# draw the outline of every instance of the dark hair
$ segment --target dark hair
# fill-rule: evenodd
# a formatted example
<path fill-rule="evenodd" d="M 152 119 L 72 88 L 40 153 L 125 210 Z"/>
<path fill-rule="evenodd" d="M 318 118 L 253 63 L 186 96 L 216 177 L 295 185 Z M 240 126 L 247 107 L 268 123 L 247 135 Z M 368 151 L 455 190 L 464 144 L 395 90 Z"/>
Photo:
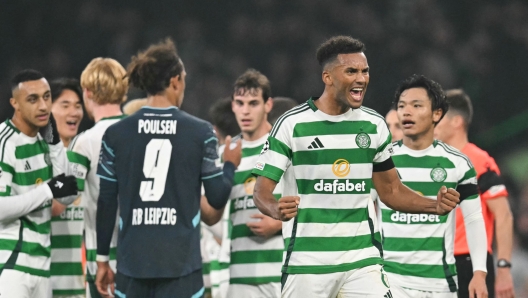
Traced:
<path fill-rule="evenodd" d="M 30 81 L 38 80 L 44 77 L 44 76 L 41 72 L 31 69 L 25 69 L 16 74 L 11 80 L 11 90 L 18 88 L 18 85 L 23 82 Z"/>
<path fill-rule="evenodd" d="M 213 104 L 209 110 L 209 115 L 211 119 L 212 124 L 216 127 L 221 136 L 225 137 L 229 135 L 232 136 L 238 135 L 240 133 L 240 129 L 236 120 L 236 118 L 232 110 L 232 101 L 231 97 L 227 97 L 218 100 Z"/>
<path fill-rule="evenodd" d="M 364 44 L 360 40 L 353 38 L 349 36 L 334 36 L 322 43 L 319 47 L 316 52 L 316 56 L 320 66 L 325 66 L 328 62 L 332 61 L 337 58 L 338 54 L 358 53 L 365 52 L 366 49 Z"/>
<path fill-rule="evenodd" d="M 50 86 L 52 98 L 52 101 L 55 102 L 60 96 L 64 90 L 70 90 L 74 92 L 78 97 L 80 99 L 80 103 L 84 103 L 83 102 L 82 90 L 80 85 L 79 80 L 72 78 L 60 78 L 54 80 L 50 82 Z"/>
<path fill-rule="evenodd" d="M 444 117 L 447 112 L 449 108 L 448 104 L 446 100 L 446 96 L 440 84 L 422 75 L 413 74 L 413 75 L 401 82 L 397 88 L 394 97 L 393 104 L 393 108 L 397 109 L 399 99 L 402 93 L 406 90 L 413 88 L 424 88 L 427 92 L 428 96 L 431 101 L 432 112 L 440 108 L 442 111 L 442 115 L 440 119 L 435 124 L 439 122 Z"/>
<path fill-rule="evenodd" d="M 133 85 L 146 92 L 151 95 L 155 95 L 165 90 L 169 85 L 170 79 L 182 73 L 183 69 L 183 64 L 178 54 L 173 41 L 169 37 L 165 40 L 155 45 L 151 45 L 148 49 L 133 56 L 131 61 L 127 68 L 129 78 Z"/>
<path fill-rule="evenodd" d="M 273 100 L 273 105 L 272 109 L 268 115 L 268 121 L 273 125 L 279 117 L 283 115 L 284 113 L 298 105 L 298 104 L 294 99 L 286 97 L 274 97 Z"/>
<path fill-rule="evenodd" d="M 240 76 L 236 80 L 234 84 L 234 95 L 242 95 L 248 92 L 252 93 L 257 92 L 258 88 L 262 90 L 262 95 L 264 102 L 267 102 L 268 98 L 271 97 L 271 88 L 270 83 L 267 77 L 258 71 L 254 69 L 248 69 Z"/>
<path fill-rule="evenodd" d="M 461 89 L 446 90 L 446 97 L 449 108 L 450 113 L 453 113 L 459 115 L 463 118 L 466 131 L 468 128 L 472 121 L 473 115 L 473 108 L 471 100 L 467 94 Z"/>

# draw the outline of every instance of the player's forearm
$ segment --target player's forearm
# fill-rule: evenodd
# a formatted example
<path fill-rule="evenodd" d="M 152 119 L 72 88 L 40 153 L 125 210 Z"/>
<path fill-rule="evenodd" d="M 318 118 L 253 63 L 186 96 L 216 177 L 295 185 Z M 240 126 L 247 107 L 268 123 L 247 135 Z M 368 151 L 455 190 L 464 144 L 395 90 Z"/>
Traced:
<path fill-rule="evenodd" d="M 230 162 L 225 162 L 223 168 L 223 174 L 212 178 L 203 180 L 203 184 L 205 191 L 205 195 L 209 204 L 215 209 L 220 210 L 225 206 L 229 198 L 230 193 L 232 188 L 234 175 L 236 168 L 234 164 Z"/>
<path fill-rule="evenodd" d="M 511 258 L 513 243 L 513 217 L 509 209 L 504 212 L 494 214 L 495 220 L 495 229 L 496 227 L 495 235 L 497 246 L 497 259 L 505 259 L 511 262 Z"/>
<path fill-rule="evenodd" d="M 462 210 L 467 237 L 467 240 L 473 268 L 474 272 L 478 271 L 487 272 L 487 267 L 486 263 L 487 257 L 487 239 L 483 216 L 480 202 L 480 198 L 478 198 L 462 201 L 460 206 Z"/>
<path fill-rule="evenodd" d="M 20 195 L 0 197 L 0 221 L 6 221 L 13 220 L 19 218 L 28 214 L 32 211 L 39 207 L 45 202 L 53 198 L 53 195 L 47 183 L 45 183 L 32 190 Z"/>
<path fill-rule="evenodd" d="M 257 183 L 254 188 L 253 200 L 258 209 L 264 214 L 276 220 L 280 220 L 279 205 L 273 193 L 273 189 L 266 188 L 262 186 Z"/>
<path fill-rule="evenodd" d="M 200 205 L 201 211 L 201 219 L 206 225 L 210 226 L 214 225 L 219 222 L 222 217 L 224 210 L 225 207 L 218 210 L 212 207 L 208 202 L 206 197 L 202 195 L 201 199 L 201 203 Z"/>
<path fill-rule="evenodd" d="M 108 256 L 109 254 L 112 235 L 116 221 L 116 217 L 118 208 L 118 202 L 117 198 L 118 192 L 116 182 L 100 179 L 100 192 L 97 205 L 96 222 L 97 248 L 97 256 Z"/>

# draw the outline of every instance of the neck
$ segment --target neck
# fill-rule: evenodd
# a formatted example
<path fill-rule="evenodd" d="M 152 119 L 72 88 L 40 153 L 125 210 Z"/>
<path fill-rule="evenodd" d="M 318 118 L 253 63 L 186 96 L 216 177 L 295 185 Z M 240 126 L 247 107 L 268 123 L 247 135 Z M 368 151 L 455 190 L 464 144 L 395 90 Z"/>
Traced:
<path fill-rule="evenodd" d="M 40 128 L 30 124 L 23 120 L 21 116 L 15 114 L 12 118 L 11 120 L 15 127 L 19 130 L 26 135 L 30 137 L 36 137 L 38 133 Z"/>
<path fill-rule="evenodd" d="M 122 115 L 121 109 L 119 104 L 112 104 L 100 105 L 94 104 L 93 109 L 93 114 L 94 120 L 96 123 L 102 119 L 104 118 Z"/>
<path fill-rule="evenodd" d="M 70 144 L 72 138 L 68 138 L 60 137 L 62 142 L 65 148 L 66 146 L 66 148 L 69 146 L 69 142 Z"/>
<path fill-rule="evenodd" d="M 422 150 L 428 148 L 433 143 L 434 139 L 434 131 L 435 130 L 431 129 L 430 130 L 420 135 L 414 136 L 405 136 L 404 134 L 403 140 L 403 144 L 407 147 L 413 150 Z"/>
<path fill-rule="evenodd" d="M 447 144 L 454 147 L 460 151 L 468 144 L 468 136 L 466 131 L 460 131 L 462 132 L 454 133 L 453 135 L 450 139 L 445 141 Z"/>
<path fill-rule="evenodd" d="M 336 98 L 334 92 L 330 91 L 326 87 L 323 93 L 318 100 L 314 101 L 314 103 L 317 107 L 320 110 L 326 114 L 331 115 L 340 115 L 345 113 L 352 108 L 348 105 L 339 103 Z"/>
<path fill-rule="evenodd" d="M 244 140 L 250 141 L 254 141 L 259 139 L 271 131 L 272 125 L 266 120 L 264 120 L 261 124 L 255 131 L 251 132 L 242 132 L 242 136 Z"/>
<path fill-rule="evenodd" d="M 162 94 L 158 94 L 160 95 L 151 95 L 147 97 L 147 106 L 158 108 L 163 108 L 174 107 L 174 106 L 178 107 L 180 106 L 176 105 L 170 101 L 168 97 Z"/>

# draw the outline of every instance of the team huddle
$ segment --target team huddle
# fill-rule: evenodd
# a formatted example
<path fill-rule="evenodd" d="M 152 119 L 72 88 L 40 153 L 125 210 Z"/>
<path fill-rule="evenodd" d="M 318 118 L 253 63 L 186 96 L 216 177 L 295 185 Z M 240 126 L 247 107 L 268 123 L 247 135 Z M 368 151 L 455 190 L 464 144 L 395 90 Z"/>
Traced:
<path fill-rule="evenodd" d="M 508 248 L 508 231 L 497 224 L 497 230 L 502 232 L 496 283 L 491 248 L 494 215 L 499 219 L 498 206 L 507 195 L 494 159 L 466 140 L 472 113 L 470 98 L 460 90 L 444 91 L 440 85 L 423 75 L 413 75 L 398 84 L 392 103 L 392 108 L 386 118 L 362 104 L 370 79 L 364 43 L 349 36 L 335 36 L 322 43 L 316 52 L 325 91 L 299 105 L 288 99 L 272 97 L 269 78 L 252 68 L 236 79 L 231 97 L 217 102 L 211 109 L 212 124 L 182 111 L 187 72 L 171 40 L 166 40 L 135 55 L 126 69 L 112 58 L 96 58 L 81 72 L 80 83 L 73 80 L 48 81 L 38 70 L 23 70 L 11 80 L 14 115 L 0 125 L 0 297 L 181 297 L 185 298 L 338 297 L 480 297 L 513 297 Z M 121 110 L 130 84 L 146 92 L 147 98 Z M 83 113 L 82 104 L 95 126 L 77 135 Z M 466 138 L 454 138 L 458 128 Z"/>

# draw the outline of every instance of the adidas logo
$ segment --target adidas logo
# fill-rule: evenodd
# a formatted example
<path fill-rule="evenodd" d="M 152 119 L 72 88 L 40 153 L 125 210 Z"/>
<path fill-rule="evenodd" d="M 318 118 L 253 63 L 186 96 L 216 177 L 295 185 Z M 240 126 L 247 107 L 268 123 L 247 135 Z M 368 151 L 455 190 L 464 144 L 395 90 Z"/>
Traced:
<path fill-rule="evenodd" d="M 26 161 L 24 169 L 27 171 L 31 170 L 31 167 L 28 161 Z"/>
<path fill-rule="evenodd" d="M 382 297 L 387 298 L 393 298 L 393 295 L 392 295 L 390 290 Z"/>
<path fill-rule="evenodd" d="M 308 146 L 308 149 L 313 149 L 324 148 L 324 146 L 320 140 L 319 140 L 317 136 L 314 140 L 315 141 L 312 141 L 311 145 Z"/>
<path fill-rule="evenodd" d="M 62 182 L 58 181 L 57 181 L 55 185 L 55 187 L 56 187 L 60 189 L 61 189 L 64 184 Z"/>

